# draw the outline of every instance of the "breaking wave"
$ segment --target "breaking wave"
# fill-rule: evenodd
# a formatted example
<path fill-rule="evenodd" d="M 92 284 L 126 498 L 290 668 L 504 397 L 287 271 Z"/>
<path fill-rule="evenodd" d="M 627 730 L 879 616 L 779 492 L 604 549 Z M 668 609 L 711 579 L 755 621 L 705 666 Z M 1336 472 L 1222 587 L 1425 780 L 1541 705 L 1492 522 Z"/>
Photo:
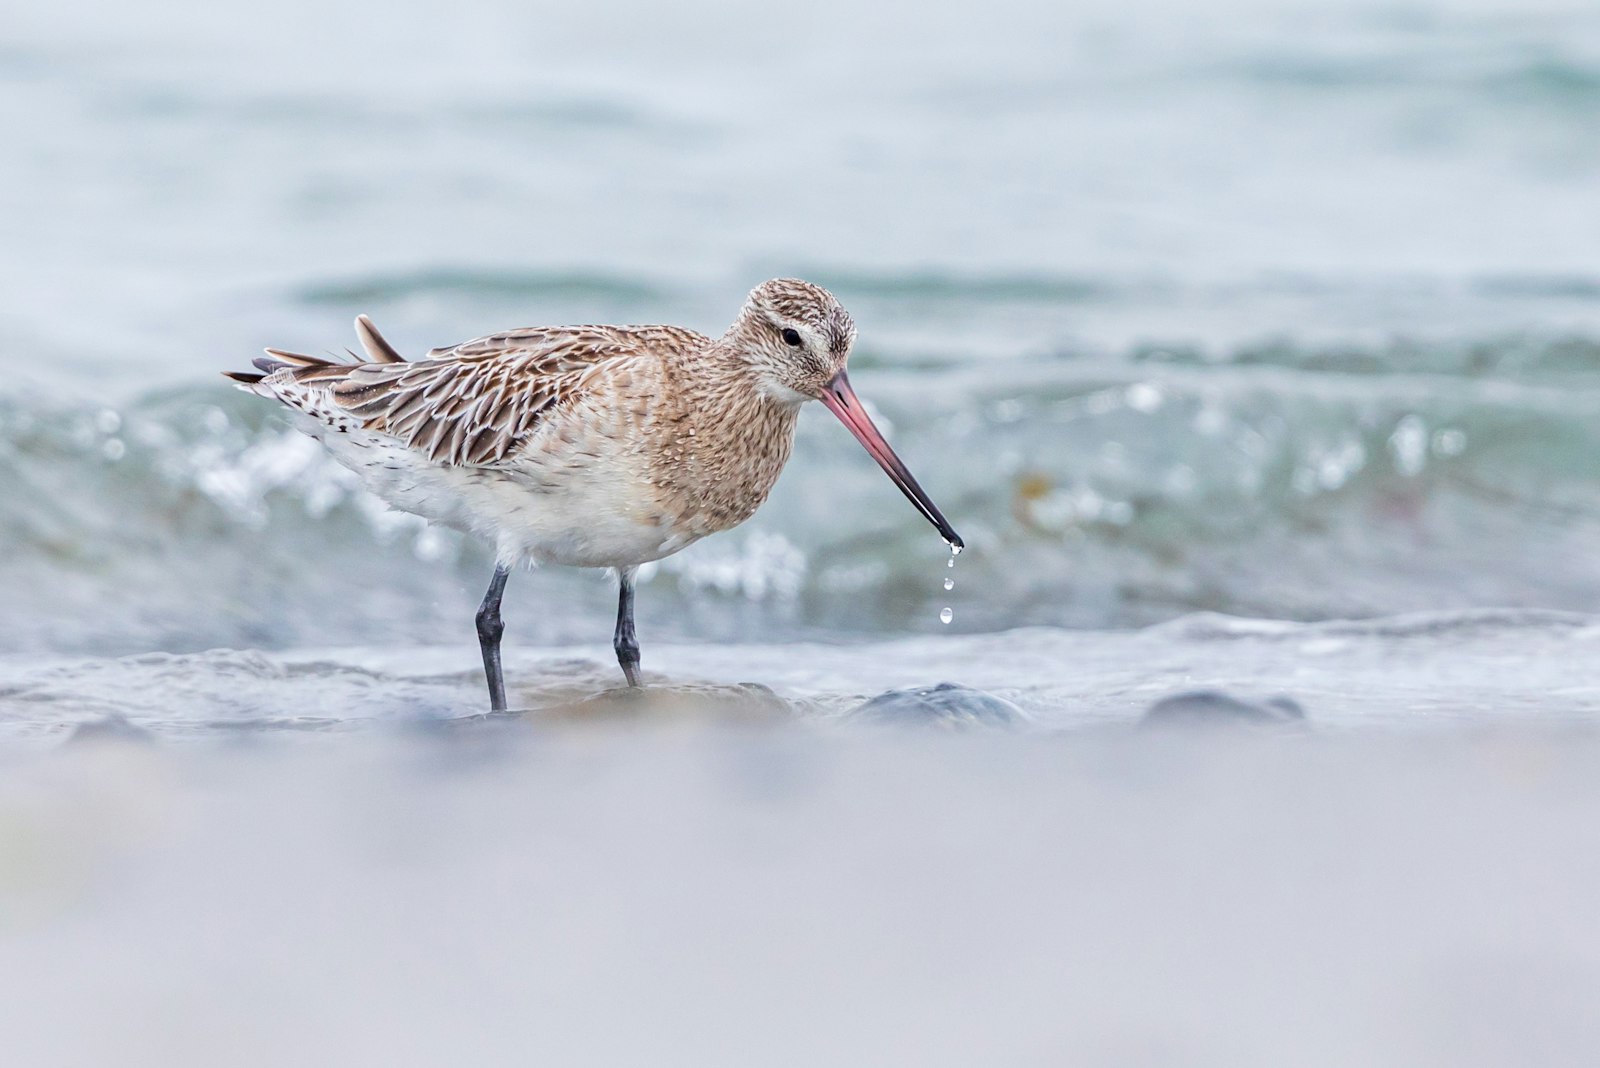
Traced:
<path fill-rule="evenodd" d="M 941 630 L 939 608 L 953 606 L 956 630 L 989 630 L 1036 623 L 1118 628 L 1198 611 L 1306 620 L 1499 605 L 1585 611 L 1600 603 L 1600 431 L 1600 346 L 1582 337 L 1540 341 L 1524 338 L 1328 349 L 1288 343 L 1233 351 L 1221 357 L 1140 348 L 1115 361 L 1015 360 L 974 382 L 969 371 L 864 374 L 899 447 L 975 550 L 947 573 L 942 546 L 850 440 L 821 414 L 803 419 L 798 454 L 767 507 L 749 524 L 664 562 L 645 577 L 640 626 L 658 634 L 731 638 Z M 491 565 L 480 546 L 385 508 L 266 405 L 217 385 L 147 394 L 119 407 L 73 407 L 12 394 L 0 403 L 0 524 L 5 543 L 0 639 L 13 649 L 125 650 L 460 640 Z M 603 639 L 612 600 L 607 582 L 593 574 L 554 569 L 515 584 L 507 614 L 522 640 L 567 642 Z"/>

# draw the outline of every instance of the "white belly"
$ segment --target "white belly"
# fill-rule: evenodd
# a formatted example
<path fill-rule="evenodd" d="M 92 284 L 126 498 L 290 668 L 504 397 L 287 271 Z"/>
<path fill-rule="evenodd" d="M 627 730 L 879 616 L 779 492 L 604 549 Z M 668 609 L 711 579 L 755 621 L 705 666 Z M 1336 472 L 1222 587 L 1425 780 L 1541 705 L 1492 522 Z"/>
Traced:
<path fill-rule="evenodd" d="M 434 463 L 393 439 L 358 429 L 341 431 L 314 421 L 303 427 L 321 440 L 339 462 L 356 473 L 367 488 L 392 507 L 482 537 L 495 545 L 498 562 L 509 565 L 533 562 L 585 567 L 627 567 L 662 558 L 698 540 L 699 534 L 675 528 L 653 505 L 653 494 L 635 459 L 616 450 L 558 463 L 529 461 L 500 468 L 459 468 Z"/>

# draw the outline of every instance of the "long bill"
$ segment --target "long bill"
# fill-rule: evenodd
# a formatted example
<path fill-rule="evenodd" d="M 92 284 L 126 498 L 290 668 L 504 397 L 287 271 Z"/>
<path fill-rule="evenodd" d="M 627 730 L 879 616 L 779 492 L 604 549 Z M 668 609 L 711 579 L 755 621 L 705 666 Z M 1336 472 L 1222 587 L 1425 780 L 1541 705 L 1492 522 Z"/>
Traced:
<path fill-rule="evenodd" d="M 842 370 L 826 385 L 820 399 L 846 426 L 878 463 L 902 492 L 937 530 L 943 539 L 957 552 L 964 548 L 964 543 L 895 453 L 867 415 L 863 406 L 850 384 L 846 373 Z"/>

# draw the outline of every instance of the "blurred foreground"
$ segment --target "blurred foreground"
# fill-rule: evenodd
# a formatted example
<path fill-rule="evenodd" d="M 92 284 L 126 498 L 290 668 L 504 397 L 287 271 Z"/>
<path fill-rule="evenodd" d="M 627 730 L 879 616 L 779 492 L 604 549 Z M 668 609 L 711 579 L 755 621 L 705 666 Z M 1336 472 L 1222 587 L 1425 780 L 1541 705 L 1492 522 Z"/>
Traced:
<path fill-rule="evenodd" d="M 0 793 L 0 1015 L 11 1063 L 33 1065 L 531 1064 L 1114 1064 L 1119 1065 L 1586 1064 L 1600 1057 L 1600 736 L 1593 731 L 1498 728 L 1465 734 L 1175 735 L 1102 730 L 1047 738 L 682 725 L 493 731 L 494 737 L 285 738 L 223 749 L 95 743 L 8 767 Z"/>
<path fill-rule="evenodd" d="M 603 646 L 512 656 L 512 699 L 547 711 L 487 720 L 470 649 L 430 649 L 0 661 L 0 1021 L 13 1062 L 33 1066 L 127 1064 L 764 1064 L 1593 1064 L 1600 1050 L 1600 735 L 1592 664 L 1600 620 L 1546 613 L 1473 613 L 1314 626 L 1196 618 L 1120 636 L 1046 630 L 853 646 L 648 646 L 646 664 L 667 682 L 637 715 L 613 698 L 572 705 L 616 680 Z M 865 695 L 953 678 L 1016 703 L 1027 718 L 1012 729 L 869 728 L 849 714 Z M 1150 729 L 1140 718 L 1157 698 L 1200 687 L 1297 698 L 1308 719 L 1286 728 Z"/>

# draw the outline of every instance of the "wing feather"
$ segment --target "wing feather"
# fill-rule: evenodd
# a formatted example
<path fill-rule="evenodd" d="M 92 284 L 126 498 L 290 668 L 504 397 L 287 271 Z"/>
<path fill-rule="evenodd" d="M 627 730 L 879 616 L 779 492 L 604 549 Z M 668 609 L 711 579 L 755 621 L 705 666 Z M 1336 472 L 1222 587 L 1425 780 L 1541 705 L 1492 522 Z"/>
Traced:
<path fill-rule="evenodd" d="M 252 389 L 331 421 L 332 413 L 304 403 L 308 394 L 321 392 L 368 430 L 392 436 L 438 463 L 463 466 L 491 466 L 510 460 L 551 417 L 594 393 L 606 378 L 618 385 L 634 383 L 668 351 L 684 352 L 710 344 L 709 337 L 669 326 L 524 328 L 432 350 L 421 360 L 406 362 L 364 315 L 356 318 L 356 332 L 367 362 L 352 353 L 353 363 L 270 348 L 257 365 L 262 374 L 232 373 L 228 376 Z M 569 441 L 574 428 L 562 427 L 562 438 Z"/>
<path fill-rule="evenodd" d="M 488 466 L 508 460 L 552 413 L 592 391 L 602 373 L 651 356 L 651 351 L 662 339 L 655 328 L 573 327 L 515 331 L 472 340 L 451 348 L 431 350 L 426 358 L 413 362 L 382 362 L 339 366 L 343 376 L 331 388 L 336 404 L 362 420 L 368 429 L 394 436 L 435 461 L 456 466 Z M 700 339 L 686 331 L 672 331 L 679 344 Z M 294 371 L 296 377 L 322 373 L 322 367 Z"/>

